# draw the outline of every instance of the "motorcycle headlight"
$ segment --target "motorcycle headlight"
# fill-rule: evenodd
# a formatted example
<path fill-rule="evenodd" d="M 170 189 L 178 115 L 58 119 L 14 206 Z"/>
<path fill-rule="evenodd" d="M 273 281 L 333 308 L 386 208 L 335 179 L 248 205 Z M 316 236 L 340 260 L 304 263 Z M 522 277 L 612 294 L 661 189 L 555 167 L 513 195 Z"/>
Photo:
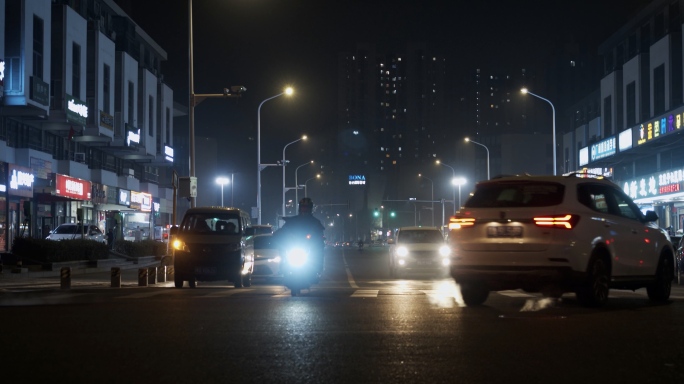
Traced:
<path fill-rule="evenodd" d="M 450 260 L 449 258 L 446 258 L 442 259 L 442 265 L 445 266 L 449 266 L 450 264 Z"/>
<path fill-rule="evenodd" d="M 408 255 L 408 250 L 405 246 L 401 246 L 397 248 L 396 253 L 399 256 L 404 257 Z"/>
<path fill-rule="evenodd" d="M 175 239 L 172 244 L 173 248 L 176 250 L 187 252 L 189 252 L 190 251 L 185 242 L 179 239 Z"/>
<path fill-rule="evenodd" d="M 287 259 L 288 263 L 296 267 L 300 267 L 305 264 L 308 258 L 308 254 L 304 249 L 300 248 L 294 248 L 289 250 L 287 254 Z"/>
<path fill-rule="evenodd" d="M 444 245 L 439 249 L 439 253 L 441 256 L 445 256 L 445 257 L 450 255 L 451 251 L 450 247 L 446 246 L 448 245 Z"/>

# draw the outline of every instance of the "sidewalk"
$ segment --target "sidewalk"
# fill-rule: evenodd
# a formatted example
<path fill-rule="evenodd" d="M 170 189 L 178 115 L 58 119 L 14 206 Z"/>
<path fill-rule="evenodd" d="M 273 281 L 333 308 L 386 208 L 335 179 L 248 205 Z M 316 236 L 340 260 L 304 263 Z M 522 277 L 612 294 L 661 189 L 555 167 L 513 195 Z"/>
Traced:
<path fill-rule="evenodd" d="M 159 267 L 161 263 L 153 256 L 148 257 L 142 257 L 135 261 L 123 259 L 105 259 L 109 263 L 101 263 L 106 265 L 94 267 L 88 267 L 70 266 L 72 280 L 82 280 L 87 276 L 87 281 L 92 281 L 94 285 L 101 285 L 97 282 L 111 282 L 111 272 L 114 267 L 118 268 L 122 271 L 133 270 L 144 268 Z M 56 268 L 53 270 L 40 270 L 36 269 L 37 266 L 28 266 L 20 268 L 13 266 L 3 265 L 2 273 L 0 271 L 0 288 L 15 287 L 19 286 L 24 287 L 35 285 L 43 286 L 47 283 L 51 284 L 55 284 L 59 287 L 61 280 L 61 268 Z M 20 270 L 20 273 L 13 273 L 13 269 L 15 271 Z"/>

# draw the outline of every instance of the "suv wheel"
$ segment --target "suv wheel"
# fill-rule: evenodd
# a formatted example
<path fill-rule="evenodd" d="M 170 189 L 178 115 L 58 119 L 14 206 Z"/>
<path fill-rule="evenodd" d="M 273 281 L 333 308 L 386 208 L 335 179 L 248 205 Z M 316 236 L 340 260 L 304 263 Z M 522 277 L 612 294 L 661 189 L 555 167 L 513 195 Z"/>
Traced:
<path fill-rule="evenodd" d="M 236 272 L 234 277 L 233 279 L 235 288 L 242 288 L 243 286 L 243 276 L 240 269 L 240 271 Z"/>
<path fill-rule="evenodd" d="M 193 277 L 189 279 L 188 282 L 190 288 L 196 288 L 196 281 L 195 277 Z"/>
<path fill-rule="evenodd" d="M 589 266 L 586 280 L 583 285 L 577 290 L 576 295 L 578 299 L 583 305 L 588 306 L 596 307 L 604 305 L 607 300 L 609 293 L 609 281 L 610 279 L 607 264 L 602 258 L 598 257 L 592 259 Z"/>
<path fill-rule="evenodd" d="M 184 282 L 184 281 L 181 277 L 176 274 L 174 277 L 174 282 L 175 288 L 183 288 Z"/>
<path fill-rule="evenodd" d="M 478 306 L 484 303 L 487 299 L 489 294 L 489 290 L 481 283 L 465 283 L 460 286 L 461 293 L 463 300 L 467 306 Z"/>
<path fill-rule="evenodd" d="M 647 293 L 650 300 L 659 302 L 666 301 L 669 299 L 671 291 L 673 272 L 671 263 L 669 258 L 665 256 L 662 256 L 659 262 L 654 282 L 651 285 L 647 286 Z"/>

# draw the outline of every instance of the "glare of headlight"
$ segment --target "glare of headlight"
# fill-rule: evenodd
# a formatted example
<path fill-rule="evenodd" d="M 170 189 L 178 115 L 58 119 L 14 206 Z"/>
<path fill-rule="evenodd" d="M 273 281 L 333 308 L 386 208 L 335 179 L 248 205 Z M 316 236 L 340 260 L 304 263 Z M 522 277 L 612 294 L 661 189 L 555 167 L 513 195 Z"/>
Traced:
<path fill-rule="evenodd" d="M 442 265 L 444 266 L 448 266 L 450 263 L 450 259 L 446 258 L 442 259 Z"/>
<path fill-rule="evenodd" d="M 272 259 L 268 259 L 268 262 L 279 263 L 281 262 L 281 258 L 282 257 L 278 256 Z"/>
<path fill-rule="evenodd" d="M 182 241 L 177 239 L 175 239 L 172 244 L 174 249 L 182 251 L 188 251 L 186 244 Z"/>
<path fill-rule="evenodd" d="M 407 256 L 408 254 L 408 250 L 406 247 L 402 246 L 401 246 L 397 248 L 396 252 L 398 256 Z"/>
<path fill-rule="evenodd" d="M 449 256 L 449 255 L 451 251 L 449 247 L 445 245 L 442 245 L 439 250 L 439 254 L 442 256 Z"/>
<path fill-rule="evenodd" d="M 307 253 L 304 249 L 300 248 L 294 248 L 288 252 L 287 257 L 288 261 L 291 265 L 296 267 L 300 267 L 306 263 L 307 259 Z"/>
<path fill-rule="evenodd" d="M 401 266 L 405 265 L 405 260 L 401 259 L 398 261 L 399 265 L 403 265 Z"/>

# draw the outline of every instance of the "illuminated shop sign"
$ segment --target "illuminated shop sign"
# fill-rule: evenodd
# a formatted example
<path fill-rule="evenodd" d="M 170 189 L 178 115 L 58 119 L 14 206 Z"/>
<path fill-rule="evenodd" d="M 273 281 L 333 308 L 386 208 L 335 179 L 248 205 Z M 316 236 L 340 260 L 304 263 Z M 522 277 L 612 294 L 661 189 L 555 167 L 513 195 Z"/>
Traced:
<path fill-rule="evenodd" d="M 619 151 L 624 151 L 628 149 L 632 148 L 633 142 L 633 134 L 631 129 L 627 129 L 619 133 L 618 138 L 618 147 Z"/>
<path fill-rule="evenodd" d="M 66 116 L 69 121 L 82 125 L 86 125 L 86 120 L 88 116 L 88 108 L 86 103 L 72 96 L 67 94 L 67 103 Z"/>
<path fill-rule="evenodd" d="M 137 192 L 133 191 L 132 190 L 130 200 L 132 208 L 135 204 L 137 209 L 139 204 L 139 209 L 144 212 L 150 212 L 152 209 L 152 198 L 151 194 L 142 192 Z"/>
<path fill-rule="evenodd" d="M 675 131 L 681 129 L 684 124 L 684 109 L 680 108 L 676 113 L 670 114 L 648 122 L 633 128 L 633 136 L 637 145 L 641 145 Z"/>
<path fill-rule="evenodd" d="M 174 160 L 174 149 L 171 147 L 165 145 L 164 148 L 165 159 L 168 161 L 173 162 Z"/>
<path fill-rule="evenodd" d="M 603 140 L 590 146 L 591 161 L 595 161 L 614 155 L 616 152 L 616 139 L 614 136 Z"/>
<path fill-rule="evenodd" d="M 92 185 L 90 181 L 88 181 L 59 174 L 55 174 L 55 195 L 82 200 L 91 200 L 92 194 Z"/>
<path fill-rule="evenodd" d="M 114 117 L 111 115 L 103 111 L 100 111 L 100 126 L 106 128 L 110 130 L 113 130 L 114 121 Z"/>
<path fill-rule="evenodd" d="M 123 189 L 119 189 L 118 192 L 117 204 L 127 206 L 129 206 L 131 202 L 131 191 L 129 190 Z"/>
<path fill-rule="evenodd" d="M 602 168 L 599 167 L 595 168 L 584 168 L 576 172 L 579 176 L 585 178 L 595 178 L 600 176 L 602 177 L 611 178 L 613 175 L 613 168 Z"/>
<path fill-rule="evenodd" d="M 578 165 L 580 166 L 584 166 L 588 164 L 589 162 L 589 151 L 588 147 L 584 147 L 579 150 L 578 159 Z"/>
<path fill-rule="evenodd" d="M 8 182 L 10 194 L 28 197 L 33 197 L 33 189 L 35 178 L 31 169 L 10 164 L 8 168 Z"/>
<path fill-rule="evenodd" d="M 4 192 L 3 193 L 7 191 L 6 185 L 4 184 L 0 184 L 0 192 Z"/>
<path fill-rule="evenodd" d="M 4 60 L 0 59 L 0 97 L 2 97 L 2 93 L 4 90 L 4 81 L 5 65 Z"/>
<path fill-rule="evenodd" d="M 140 145 L 141 141 L 140 128 L 135 129 L 137 128 L 128 127 L 127 129 L 126 140 L 126 146 L 136 146 Z"/>
<path fill-rule="evenodd" d="M 684 168 L 662 172 L 623 182 L 623 190 L 633 199 L 640 199 L 659 196 L 679 192 L 683 190 L 682 185 L 684 181 Z"/>
<path fill-rule="evenodd" d="M 366 181 L 365 176 L 363 175 L 349 175 L 349 185 L 365 185 Z"/>

